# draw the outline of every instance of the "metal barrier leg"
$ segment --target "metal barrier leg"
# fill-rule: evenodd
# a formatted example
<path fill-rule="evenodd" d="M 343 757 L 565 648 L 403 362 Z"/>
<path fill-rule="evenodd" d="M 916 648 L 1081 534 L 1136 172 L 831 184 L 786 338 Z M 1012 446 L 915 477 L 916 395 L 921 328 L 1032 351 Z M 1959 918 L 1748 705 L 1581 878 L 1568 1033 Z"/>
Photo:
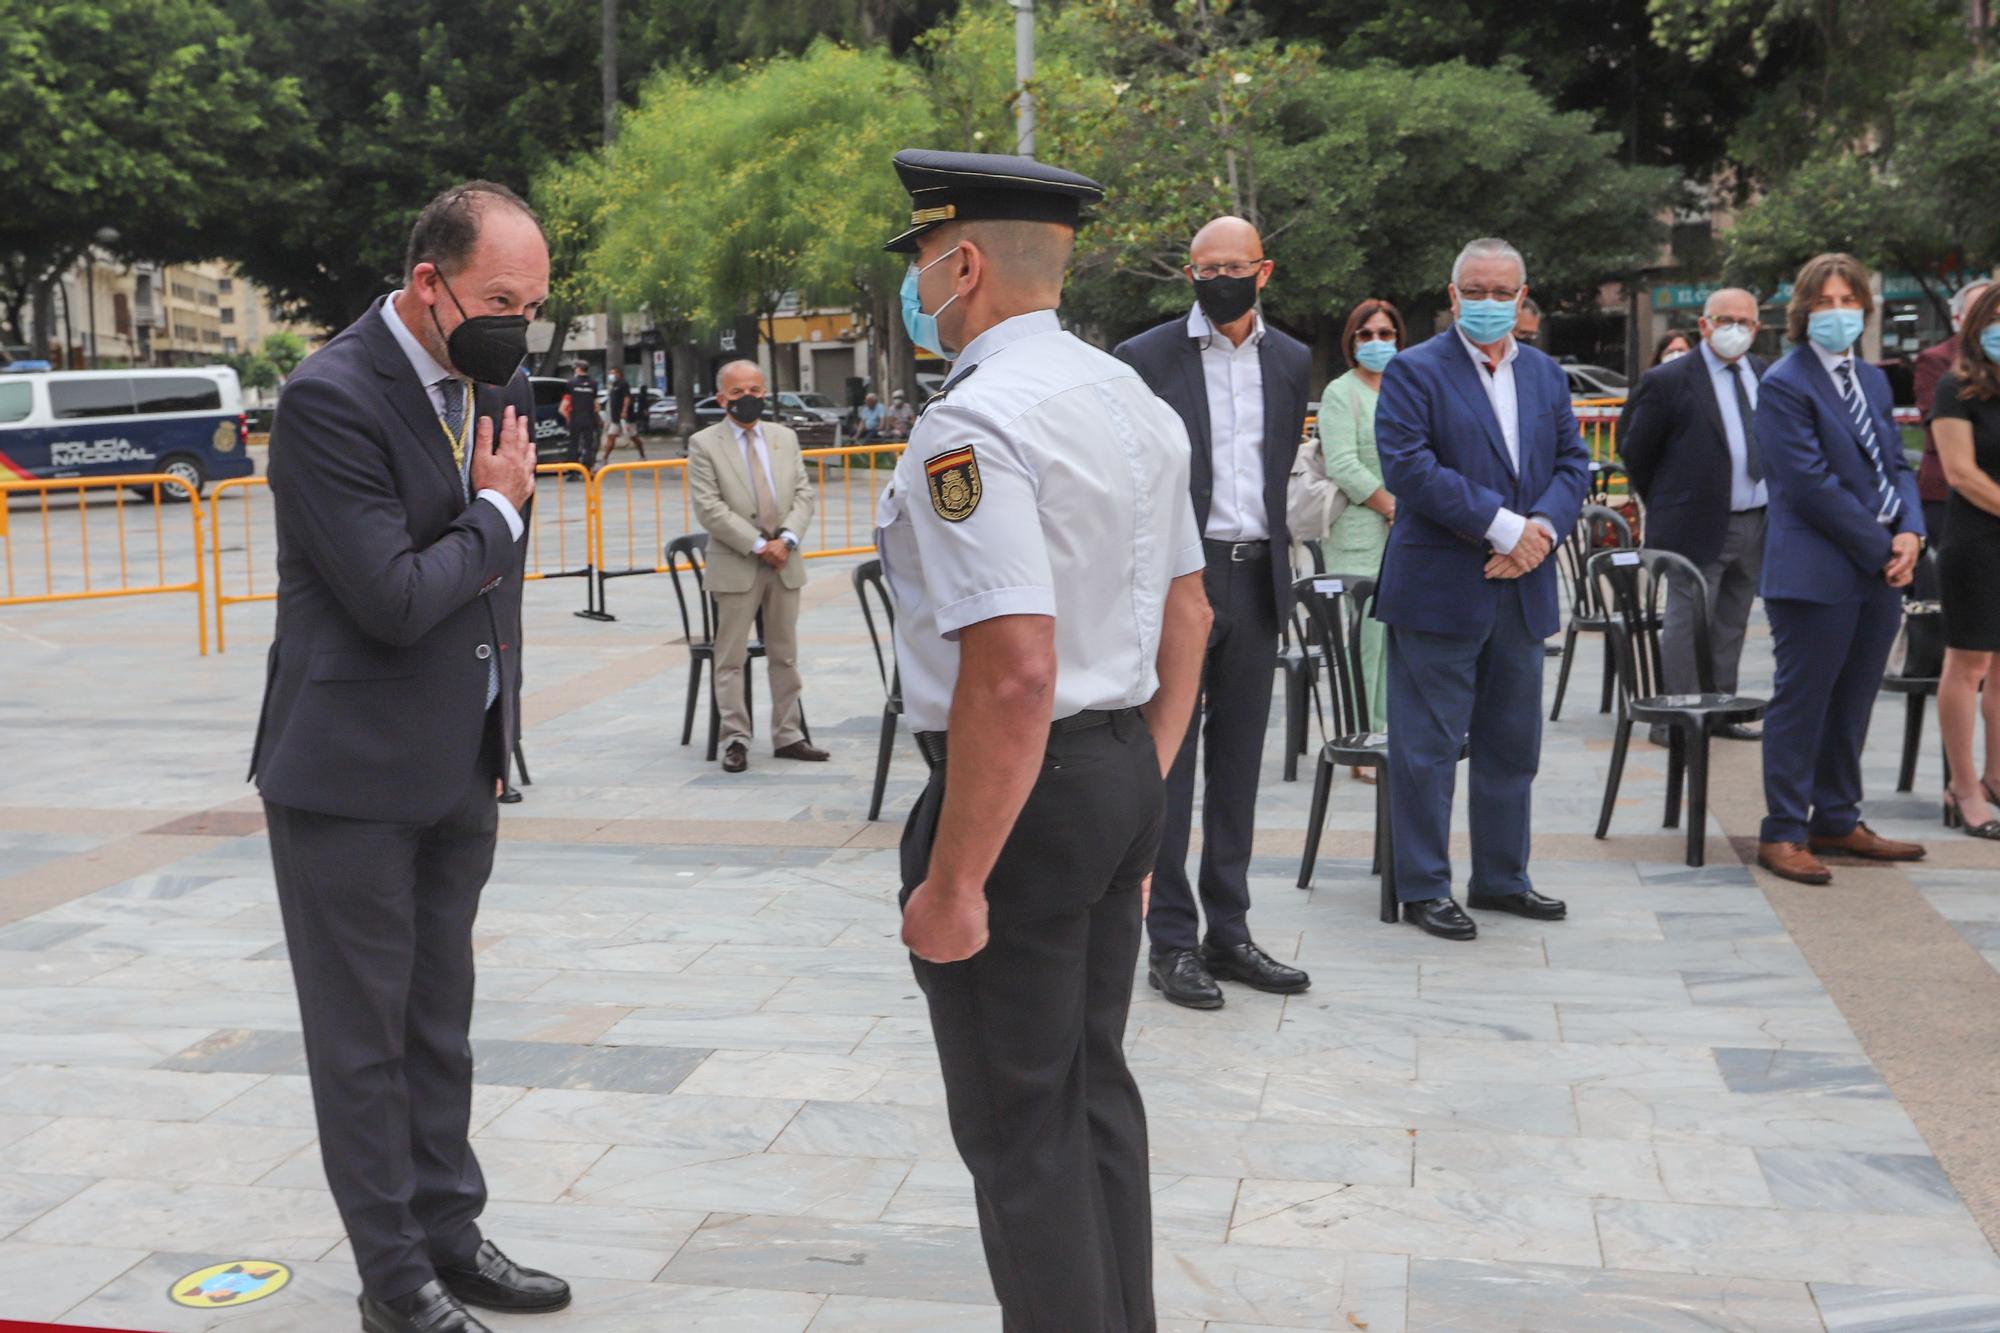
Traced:
<path fill-rule="evenodd" d="M 616 617 L 604 609 L 605 598 L 603 573 L 594 567 L 588 567 L 584 576 L 586 588 L 586 608 L 573 613 L 579 618 L 602 622 L 615 621 Z"/>

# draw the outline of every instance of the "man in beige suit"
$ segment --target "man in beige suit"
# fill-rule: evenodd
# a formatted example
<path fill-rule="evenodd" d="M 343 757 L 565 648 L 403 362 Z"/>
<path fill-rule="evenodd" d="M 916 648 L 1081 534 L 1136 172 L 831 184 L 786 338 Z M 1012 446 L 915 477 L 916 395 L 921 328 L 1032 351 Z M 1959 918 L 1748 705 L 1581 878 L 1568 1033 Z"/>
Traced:
<path fill-rule="evenodd" d="M 747 769 L 750 728 L 745 673 L 749 642 L 760 611 L 772 697 L 772 732 L 777 758 L 824 763 L 830 756 L 805 739 L 801 721 L 797 642 L 798 600 L 807 575 L 797 549 L 814 513 L 815 495 L 793 430 L 761 419 L 769 399 L 762 371 L 754 362 L 738 360 L 718 371 L 718 398 L 726 418 L 691 437 L 687 478 L 696 516 L 710 536 L 705 579 L 719 609 L 715 651 L 715 691 L 720 711 L 724 772 L 738 773 Z"/>

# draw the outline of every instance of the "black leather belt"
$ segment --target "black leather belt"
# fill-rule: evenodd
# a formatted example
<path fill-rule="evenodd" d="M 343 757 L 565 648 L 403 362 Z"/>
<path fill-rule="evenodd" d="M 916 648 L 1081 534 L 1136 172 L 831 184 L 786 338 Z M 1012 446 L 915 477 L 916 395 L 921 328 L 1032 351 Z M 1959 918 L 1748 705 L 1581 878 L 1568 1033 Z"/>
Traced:
<path fill-rule="evenodd" d="M 1136 707 L 1116 710 L 1087 710 L 1052 722 L 1050 729 L 1052 735 L 1072 734 L 1111 724 L 1114 720 L 1138 716 L 1139 711 Z M 934 769 L 944 764 L 947 754 L 947 732 L 916 732 L 915 739 L 919 750 L 929 766 Z"/>
<path fill-rule="evenodd" d="M 1232 542 L 1204 539 L 1203 544 L 1206 554 L 1220 558 L 1225 558 L 1234 564 L 1270 558 L 1270 542 L 1266 540 Z"/>

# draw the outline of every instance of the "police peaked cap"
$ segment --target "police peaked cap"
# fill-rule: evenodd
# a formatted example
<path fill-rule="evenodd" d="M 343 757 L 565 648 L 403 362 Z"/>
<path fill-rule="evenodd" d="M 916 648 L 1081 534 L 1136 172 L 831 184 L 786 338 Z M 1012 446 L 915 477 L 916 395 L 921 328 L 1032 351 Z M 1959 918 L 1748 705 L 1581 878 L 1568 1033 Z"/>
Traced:
<path fill-rule="evenodd" d="M 1023 156 L 908 149 L 896 153 L 893 164 L 913 203 L 909 229 L 890 240 L 884 248 L 890 252 L 915 253 L 918 238 L 935 227 L 951 221 L 994 220 L 1025 220 L 1057 223 L 1074 228 L 1080 224 L 1082 206 L 1102 200 L 1104 188 L 1086 177 Z"/>

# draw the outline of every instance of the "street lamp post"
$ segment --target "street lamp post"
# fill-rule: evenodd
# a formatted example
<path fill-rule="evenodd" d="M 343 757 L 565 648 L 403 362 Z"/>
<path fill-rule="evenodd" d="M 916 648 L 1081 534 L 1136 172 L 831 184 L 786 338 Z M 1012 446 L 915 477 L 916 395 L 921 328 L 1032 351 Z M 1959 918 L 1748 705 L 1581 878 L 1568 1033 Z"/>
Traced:
<path fill-rule="evenodd" d="M 1035 154 L 1035 112 L 1030 85 L 1033 79 L 1035 50 L 1034 0 L 1011 0 L 1016 19 L 1017 131 L 1016 154 L 1032 158 Z"/>

